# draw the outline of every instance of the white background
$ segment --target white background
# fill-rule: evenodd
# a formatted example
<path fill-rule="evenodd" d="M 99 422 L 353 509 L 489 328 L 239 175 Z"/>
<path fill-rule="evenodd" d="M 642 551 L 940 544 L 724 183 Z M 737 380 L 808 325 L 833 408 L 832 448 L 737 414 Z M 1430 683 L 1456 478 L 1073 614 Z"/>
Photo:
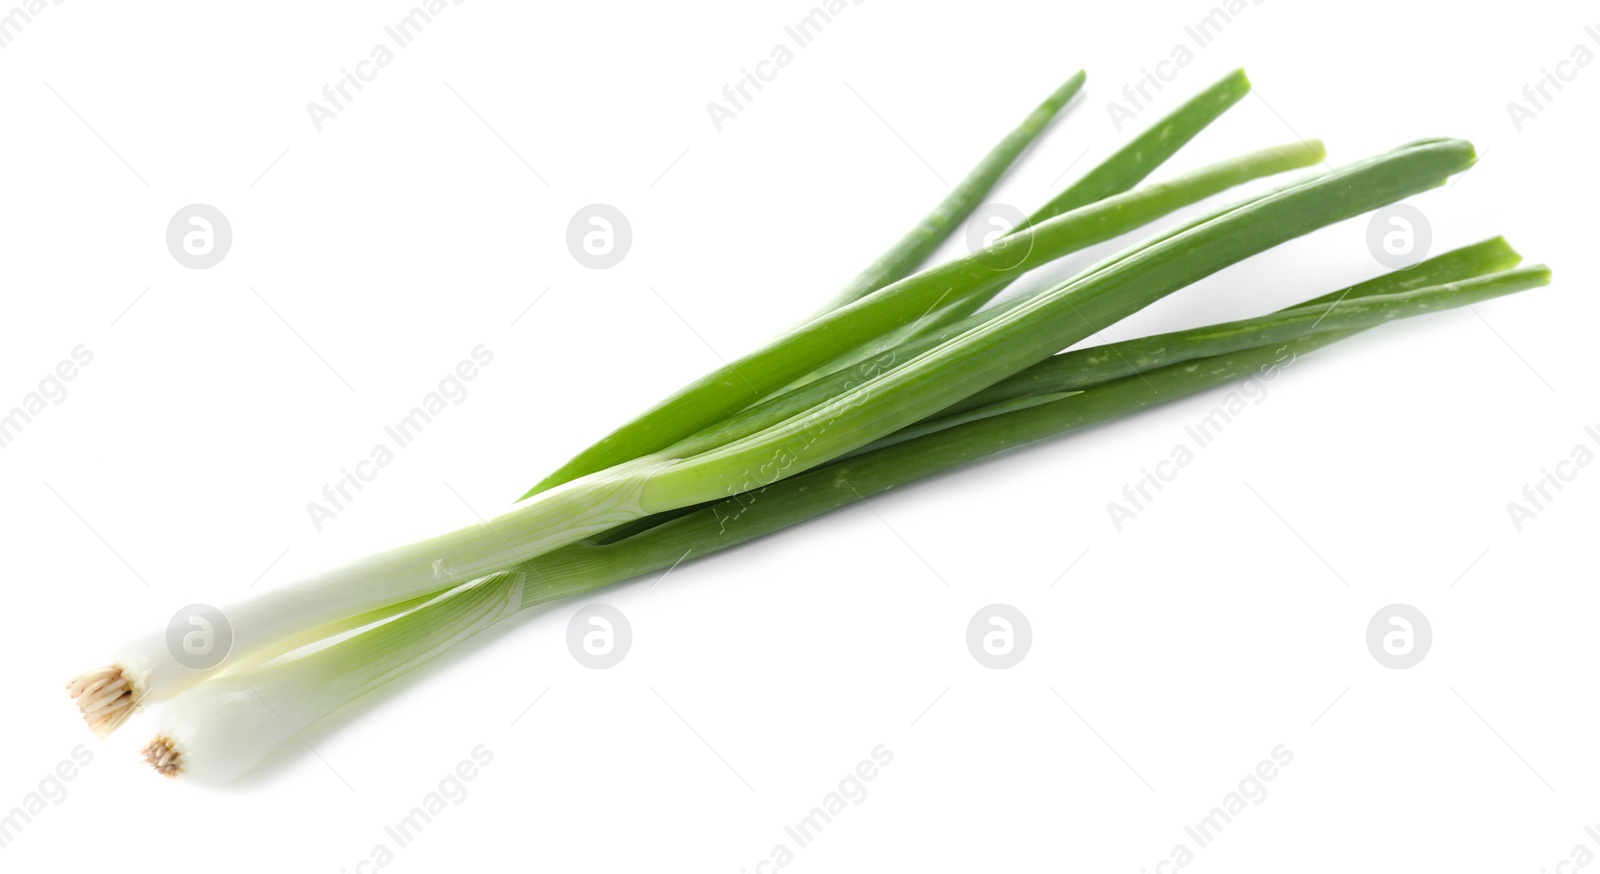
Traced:
<path fill-rule="evenodd" d="M 305 108 L 408 12 L 408 4 L 97 4 L 76 0 L 44 8 L 0 54 L 5 106 L 0 408 L 17 403 L 79 343 L 95 358 L 1 454 L 9 602 L 0 617 L 6 695 L 0 813 L 21 802 L 80 743 L 94 758 L 0 853 L 4 870 L 352 871 L 476 744 L 494 753 L 466 795 L 395 856 L 392 870 L 752 870 L 879 743 L 895 758 L 789 867 L 795 870 L 1151 869 L 1278 744 L 1294 759 L 1189 867 L 1206 870 L 1553 870 L 1600 820 L 1593 550 L 1600 468 L 1588 467 L 1518 533 L 1505 506 L 1600 426 L 1593 379 L 1596 64 L 1517 132 L 1505 105 L 1600 27 L 1586 3 L 1517 4 L 1488 15 L 1445 14 L 1441 4 L 1248 5 L 1121 134 L 1106 105 L 1181 42 L 1209 4 L 862 3 L 848 7 L 719 134 L 704 106 L 772 49 L 812 4 L 463 4 L 448 8 L 319 134 Z M 563 645 L 574 603 L 560 604 L 307 739 L 242 785 L 218 793 L 163 781 L 137 760 L 154 720 L 145 714 L 105 744 L 91 741 L 60 686 L 184 604 L 228 601 L 321 565 L 474 521 L 634 412 L 807 314 L 912 223 L 1006 130 L 1073 70 L 1089 70 L 1087 90 L 993 197 L 1029 210 L 1161 114 L 1237 65 L 1259 88 L 1153 178 L 1262 146 L 1321 136 L 1335 165 L 1427 135 L 1471 137 L 1483 160 L 1452 186 L 1412 200 L 1431 219 L 1435 252 L 1497 234 L 1557 271 L 1553 287 L 1376 331 L 1299 362 L 1119 534 L 1105 508 L 1225 393 L 1218 391 L 881 497 L 783 535 L 595 596 L 631 618 L 635 648 L 608 672 L 579 667 Z M 1284 246 L 1184 291 L 1105 333 L 1109 340 L 1264 312 L 1377 273 L 1358 219 Z M 319 534 L 305 508 L 479 343 L 495 353 L 469 390 Z M 994 601 L 1016 605 L 1032 620 L 1034 649 L 1010 671 L 981 668 L 963 644 L 968 618 Z M 634 248 L 613 270 L 578 266 L 563 239 L 575 209 L 613 203 L 632 220 Z M 1434 649 L 1410 671 L 1380 667 L 1363 643 L 1369 617 L 1400 601 L 1432 620 Z M 163 244 L 168 219 L 198 201 L 231 218 L 234 249 L 209 271 L 180 267 Z M 1050 275 L 1115 250 L 1104 245 Z"/>

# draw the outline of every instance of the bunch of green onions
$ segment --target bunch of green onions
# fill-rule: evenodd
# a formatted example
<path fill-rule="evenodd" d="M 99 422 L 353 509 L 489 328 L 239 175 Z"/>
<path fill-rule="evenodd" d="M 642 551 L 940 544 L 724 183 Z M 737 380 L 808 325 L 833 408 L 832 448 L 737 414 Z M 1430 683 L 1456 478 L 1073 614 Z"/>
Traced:
<path fill-rule="evenodd" d="M 1260 317 L 1102 346 L 1063 351 L 1178 289 L 1280 243 L 1436 187 L 1473 165 L 1473 147 L 1461 140 L 1425 139 L 1330 172 L 1317 172 L 1168 229 L 1063 281 L 995 301 L 1003 290 L 1035 268 L 1130 231 L 1245 182 L 1323 163 L 1321 144 L 1301 142 L 1256 151 L 1157 183 L 1140 185 L 1148 175 L 1248 92 L 1249 81 L 1237 70 L 1163 118 L 986 249 L 918 271 L 1083 86 L 1083 73 L 1071 77 L 990 152 L 933 212 L 822 309 L 782 337 L 698 380 L 585 450 L 532 488 L 510 510 L 488 522 L 367 558 L 227 608 L 233 647 L 217 665 L 199 670 L 180 664 L 160 632 L 132 642 L 111 665 L 82 675 L 68 685 L 92 730 L 104 737 L 148 703 L 167 700 L 145 757 L 164 775 L 213 784 L 235 779 L 299 733 L 473 635 L 527 609 L 717 552 L 900 485 L 992 454 L 1270 371 L 1288 359 L 1394 319 L 1460 306 L 1548 283 L 1544 267 L 1517 268 L 1519 257 L 1502 238 L 1490 239 Z"/>

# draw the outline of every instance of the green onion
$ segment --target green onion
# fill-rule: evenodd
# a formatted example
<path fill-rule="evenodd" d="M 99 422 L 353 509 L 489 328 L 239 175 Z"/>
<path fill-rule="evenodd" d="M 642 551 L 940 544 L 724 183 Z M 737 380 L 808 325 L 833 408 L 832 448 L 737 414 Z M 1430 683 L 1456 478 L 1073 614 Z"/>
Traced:
<path fill-rule="evenodd" d="M 1444 140 L 1413 144 L 1333 173 L 1319 175 L 1215 213 L 1111 259 L 952 338 L 911 361 L 790 419 L 693 457 L 647 455 L 580 477 L 535 496 L 489 522 L 388 551 L 225 610 L 233 632 L 233 648 L 220 663 L 204 671 L 182 666 L 167 649 L 164 634 L 152 634 L 133 643 L 110 668 L 90 674 L 100 686 L 91 698 L 102 726 L 114 728 L 144 701 L 164 699 L 248 658 L 284 651 L 282 642 L 350 616 L 451 588 L 649 515 L 681 509 L 776 482 L 860 448 L 949 406 L 1048 357 L 1058 350 L 1196 280 L 1280 242 L 1426 189 L 1471 165 L 1472 147 L 1462 141 Z M 955 285 L 977 289 L 992 272 L 978 254 L 910 277 L 802 328 L 742 363 L 762 365 L 734 372 L 776 386 L 890 326 L 907 299 Z M 1098 229 L 1124 224 L 1151 204 L 1172 203 L 1183 195 L 1169 184 L 1123 195 L 1042 223 L 1006 239 L 1027 245 L 1019 265 L 1038 264 L 1083 238 L 1085 222 Z M 663 407 L 679 425 L 736 411 L 715 398 L 737 398 L 728 382 L 705 381 L 711 412 Z M 1074 400 L 1070 398 L 1007 414 L 1023 417 Z M 108 688 L 123 685 L 109 701 Z"/>
<path fill-rule="evenodd" d="M 1177 351 L 1175 361 L 1137 375 L 1113 379 L 1066 394 L 1030 395 L 959 424 L 945 420 L 924 433 L 902 432 L 885 445 L 776 483 L 752 494 L 731 497 L 604 543 L 573 544 L 525 562 L 515 570 L 468 584 L 395 619 L 328 647 L 265 667 L 214 680 L 179 694 L 162 713 L 156 739 L 144 748 L 147 760 L 162 774 L 203 783 L 223 783 L 243 774 L 275 750 L 362 695 L 399 678 L 517 611 L 579 594 L 735 546 L 881 492 L 1025 443 L 1093 425 L 1261 372 L 1360 330 L 1346 324 L 1336 331 L 1300 324 L 1301 334 L 1260 346 L 1198 357 Z M 1467 300 L 1485 298 L 1547 281 L 1549 272 L 1536 267 L 1472 279 L 1473 272 L 1512 266 L 1518 257 L 1502 240 L 1493 240 L 1433 259 L 1413 269 L 1351 287 L 1316 305 L 1331 314 L 1355 299 L 1363 310 L 1387 310 L 1399 318 L 1433 310 L 1421 303 L 1458 295 Z M 1445 285 L 1415 288 L 1416 276 L 1449 278 Z M 1251 335 L 1235 331 L 1228 336 L 1241 341 Z"/>
<path fill-rule="evenodd" d="M 900 365 L 1044 293 L 1045 288 L 936 330 L 925 332 L 890 349 L 877 349 L 845 366 L 744 409 L 670 446 L 667 451 L 680 457 L 706 451 L 780 423 Z M 1167 211 L 1199 201 L 1227 187 L 1293 169 L 1299 169 L 1321 160 L 1321 144 L 1315 142 L 1270 148 L 1218 163 L 1126 195 L 1112 196 L 1074 213 L 1093 223 L 1102 214 L 1128 214 L 1146 204 L 1156 204 Z M 1110 238 L 1085 233 L 1084 245 Z"/>
<path fill-rule="evenodd" d="M 509 510 L 489 521 L 371 556 L 227 608 L 232 645 L 218 663 L 196 670 L 170 649 L 165 630 L 137 638 L 112 664 L 72 680 L 68 688 L 96 734 L 108 734 L 148 702 L 171 699 L 144 754 L 160 773 L 198 782 L 226 783 L 343 707 L 527 608 L 715 552 L 894 487 L 1007 449 L 1109 420 L 1281 366 L 1284 361 L 1387 322 L 1481 301 L 1549 282 L 1543 266 L 1516 268 L 1518 255 L 1498 237 L 1262 316 L 1082 349 L 1074 345 L 1181 288 L 1286 241 L 1443 184 L 1475 161 L 1472 145 L 1456 139 L 1426 140 L 1242 199 L 1158 233 L 1066 279 L 991 306 L 1001 291 L 1030 271 L 1246 182 L 1323 161 L 1321 143 L 1302 142 L 1243 155 L 1160 183 L 1135 186 L 1250 90 L 1237 70 L 1134 139 L 987 249 L 916 272 L 1083 86 L 1083 73 L 1063 84 L 996 147 L 920 224 L 845 287 L 819 316 L 690 385 L 567 462 Z"/>
<path fill-rule="evenodd" d="M 524 494 L 523 499 L 578 477 L 658 451 L 824 366 L 830 358 L 845 355 L 868 341 L 890 336 L 902 341 L 910 335 L 942 327 L 983 306 L 1025 270 L 979 277 L 980 285 L 957 291 L 954 285 L 942 289 L 936 276 L 924 287 L 939 291 L 936 299 L 899 289 L 900 297 L 912 299 L 891 310 L 889 301 L 880 301 L 893 320 L 865 322 L 859 313 L 849 317 L 865 330 L 834 344 L 838 351 L 808 367 L 798 366 L 752 382 L 771 363 L 758 352 L 708 375 L 589 447 Z M 1010 235 L 1129 190 L 1246 94 L 1251 88 L 1243 70 L 1235 70 L 1164 118 L 1044 206 Z M 815 321 L 904 277 L 950 234 L 959 222 L 949 200 L 807 322 Z M 1036 118 L 1059 98 L 1063 106 L 1083 80 L 1076 76 L 988 156 L 950 196 L 966 206 L 963 219 L 1043 126 Z M 1273 162 L 1259 158 L 1253 175 L 1240 176 L 1233 184 L 1317 163 L 1324 157 L 1320 143 L 1312 142 L 1290 155 L 1274 149 Z M 1122 221 L 1102 234 L 1056 253 L 1058 257 L 1110 238 L 1209 195 L 1203 187 L 1189 191 L 1193 199 L 1160 206 L 1143 221 Z M 1003 254 L 983 254 L 989 264 L 1014 260 L 1014 253 L 1033 244 L 1009 239 Z M 776 342 L 793 346 L 804 341 L 791 335 Z M 818 329 L 840 337 L 834 321 Z M 685 420 L 688 410 L 698 413 L 694 420 Z"/>
<path fill-rule="evenodd" d="M 531 490 L 525 499 L 552 487 L 664 449 L 891 330 L 911 324 L 934 307 L 988 292 L 996 281 L 1014 277 L 1070 253 L 1113 238 L 1243 182 L 1320 162 L 1320 148 L 1297 144 L 1264 150 L 1219 163 L 1165 182 L 1106 199 L 1050 219 L 1004 238 L 995 246 L 908 277 L 804 325 L 755 352 L 710 373 L 578 455 Z"/>
<path fill-rule="evenodd" d="M 1436 186 L 1473 165 L 1472 145 L 1460 140 L 1435 140 L 1411 144 L 1333 173 L 1319 175 L 1224 210 L 1094 268 L 924 354 L 904 366 L 882 374 L 807 413 L 714 450 L 652 470 L 637 497 L 647 512 L 665 511 L 727 492 L 744 491 L 830 460 L 952 404 L 1032 364 L 1165 296 L 1222 268 L 1292 238 Z M 1080 213 L 1071 213 L 1007 239 L 1014 240 Z"/>

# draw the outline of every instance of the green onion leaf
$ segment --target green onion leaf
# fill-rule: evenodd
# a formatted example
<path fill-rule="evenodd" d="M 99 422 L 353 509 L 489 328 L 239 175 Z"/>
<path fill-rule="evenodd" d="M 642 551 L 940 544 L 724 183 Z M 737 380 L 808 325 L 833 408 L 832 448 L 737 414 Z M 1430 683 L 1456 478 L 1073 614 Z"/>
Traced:
<path fill-rule="evenodd" d="M 849 304 L 912 273 L 967 218 L 999 180 L 1079 91 L 1087 76 L 1080 70 L 1061 86 L 985 156 L 916 227 L 849 283 L 812 318 L 820 316 Z"/>

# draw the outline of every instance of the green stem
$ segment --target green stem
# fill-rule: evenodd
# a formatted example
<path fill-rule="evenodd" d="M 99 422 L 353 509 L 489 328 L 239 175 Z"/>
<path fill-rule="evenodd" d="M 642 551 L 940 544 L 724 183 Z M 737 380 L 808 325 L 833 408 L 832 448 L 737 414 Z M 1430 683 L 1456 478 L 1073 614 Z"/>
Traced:
<path fill-rule="evenodd" d="M 1245 181 L 1312 162 L 1303 145 L 1268 149 L 1107 199 L 1051 219 L 1002 239 L 996 246 L 909 276 L 848 306 L 799 327 L 758 350 L 711 372 L 579 454 L 536 486 L 525 498 L 574 479 L 655 453 L 723 419 L 887 332 L 915 321 L 939 305 L 986 289 L 998 278 L 1015 277 L 1065 255 L 1119 235 Z"/>
<path fill-rule="evenodd" d="M 1079 91 L 1087 76 L 1080 70 L 1034 110 L 981 160 L 918 225 L 850 282 L 811 318 L 817 318 L 851 303 L 914 272 L 927 258 L 972 212 L 994 186 Z"/>
<path fill-rule="evenodd" d="M 977 461 L 981 458 L 1038 440 L 1101 423 L 1281 366 L 1290 357 L 1308 352 L 1343 336 L 1320 332 L 1271 347 L 1235 351 L 1100 384 L 1065 397 L 946 429 L 842 460 L 748 493 L 730 497 L 632 536 L 609 544 L 567 547 L 531 561 L 556 597 L 575 594 L 735 546 L 901 485 Z"/>
<path fill-rule="evenodd" d="M 1239 349 L 1272 344 L 1316 330 L 1326 331 L 1368 327 L 1382 322 L 1465 305 L 1548 283 L 1548 269 L 1532 267 L 1455 282 L 1456 276 L 1439 284 L 1409 291 L 1392 291 L 1394 286 L 1414 279 L 1410 270 L 1397 272 L 1343 291 L 1342 296 L 1331 301 L 1320 298 L 1269 315 L 1061 353 L 954 404 L 944 412 L 950 415 L 1042 391 L 1069 391 L 1165 365 Z M 1473 267 L 1466 277 L 1483 272 Z"/>
<path fill-rule="evenodd" d="M 688 386 L 584 450 L 522 495 L 519 501 L 578 477 L 651 453 L 809 373 L 854 347 L 848 345 L 808 366 L 769 373 L 773 355 L 781 344 L 805 343 L 807 331 L 795 331 L 753 356 L 749 356 Z M 1087 75 L 1081 70 L 1066 81 L 985 156 L 917 226 L 842 289 L 828 304 L 801 323 L 803 327 L 821 322 L 824 332 L 838 323 L 828 317 L 908 277 L 956 229 L 1082 87 Z M 916 298 L 897 307 L 888 299 L 850 318 L 860 320 L 881 312 L 890 320 L 871 323 L 877 330 L 855 344 L 910 322 L 937 302 L 918 303 Z M 692 417 L 693 410 L 714 411 Z"/>
<path fill-rule="evenodd" d="M 1030 216 L 1022 227 L 1026 227 L 1106 198 L 1130 190 L 1250 92 L 1251 85 L 1244 71 L 1237 68 L 1186 102 L 1133 139 L 1117 152 L 1070 186 Z M 999 282 L 982 294 L 974 295 L 943 309 L 918 327 L 925 333 L 960 321 L 1000 294 L 1011 283 Z M 1324 160 L 1320 144 L 1302 143 L 1309 158 L 1306 165 Z"/>
<path fill-rule="evenodd" d="M 714 449 L 787 420 L 910 361 L 945 342 L 1026 303 L 1048 289 L 1044 289 L 967 318 L 937 331 L 924 333 L 893 348 L 878 350 L 859 360 L 721 419 L 668 448 L 667 452 L 679 458 Z M 1085 218 L 1084 244 L 1109 238 L 1106 230 L 1087 223 L 1104 210 L 1126 222 L 1143 220 L 1196 202 L 1244 182 L 1306 166 L 1320 159 L 1320 147 L 1309 150 L 1299 142 L 1246 154 L 1127 194 L 1110 197 L 1077 213 Z M 1056 223 L 1069 217 L 1051 219 Z"/>
<path fill-rule="evenodd" d="M 652 513 L 742 491 L 812 468 L 913 423 L 1035 363 L 1172 292 L 1239 261 L 1298 236 L 1436 186 L 1474 163 L 1472 145 L 1461 140 L 1437 140 L 1411 144 L 1330 174 L 1319 175 L 1232 207 L 1109 261 L 929 351 L 907 365 L 881 375 L 804 414 L 722 447 L 663 467 L 650 475 L 640 495 L 641 504 Z M 1113 198 L 1016 235 L 1009 241 L 1118 201 Z"/>
<path fill-rule="evenodd" d="M 1272 346 L 1307 335 L 1330 332 L 1347 335 L 1399 319 L 1455 308 L 1548 284 L 1551 271 L 1541 265 L 1435 286 L 1412 292 L 1347 299 L 1341 302 L 1299 307 L 1272 316 L 1164 335 L 1172 339 L 1164 345 L 1139 341 L 1123 345 L 1121 354 L 1101 353 L 1109 347 L 1097 347 L 1081 357 L 1071 352 L 1056 356 L 955 405 L 938 415 L 863 447 L 867 451 L 993 415 L 1036 404 L 1039 398 L 1060 398 L 1091 386 L 1127 377 L 1140 377 L 1144 371 L 1247 349 Z"/>

